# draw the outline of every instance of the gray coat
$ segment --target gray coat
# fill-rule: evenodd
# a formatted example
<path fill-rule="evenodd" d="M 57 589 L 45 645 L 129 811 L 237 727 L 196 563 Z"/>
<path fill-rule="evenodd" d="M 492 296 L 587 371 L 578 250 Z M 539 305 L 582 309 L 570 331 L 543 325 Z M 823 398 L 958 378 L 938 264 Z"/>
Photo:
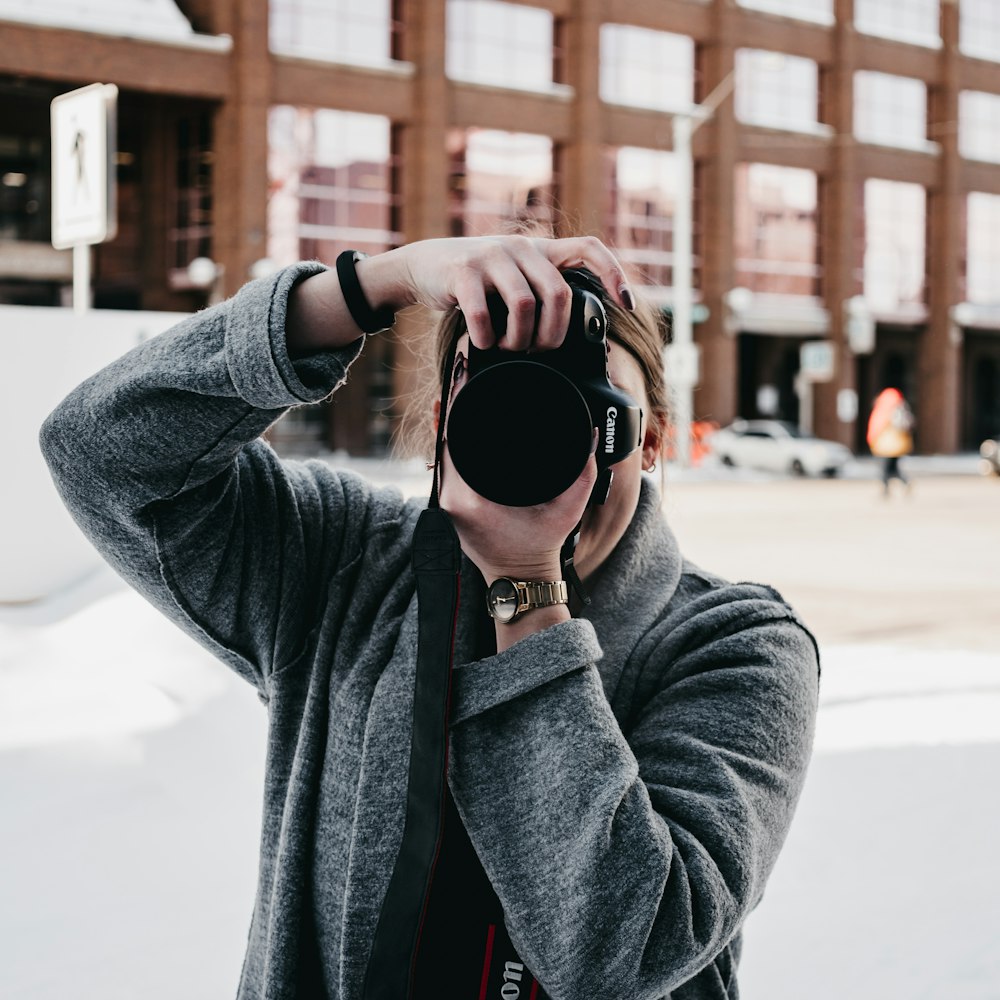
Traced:
<path fill-rule="evenodd" d="M 260 281 L 126 354 L 73 391 L 43 424 L 41 445 L 62 497 L 85 533 L 124 579 L 257 689 L 269 716 L 258 890 L 238 993 L 239 1000 L 292 1000 L 305 927 L 315 934 L 330 1000 L 358 1000 L 379 909 L 391 874 L 404 814 L 416 638 L 416 603 L 409 554 L 410 534 L 422 504 L 319 462 L 281 461 L 259 435 L 289 407 L 320 400 L 341 384 L 363 343 L 290 361 L 283 338 L 287 297 L 294 281 L 321 268 L 305 263 Z M 467 831 L 503 905 L 511 939 L 553 1000 L 734 999 L 741 924 L 758 901 L 787 832 L 809 759 L 817 700 L 818 663 L 814 640 L 778 594 L 763 585 L 726 583 L 683 561 L 661 513 L 657 491 L 646 482 L 634 520 L 595 585 L 593 608 L 484 660 L 473 661 L 468 637 L 482 608 L 465 598 L 460 609 L 454 680 L 450 784 Z"/>

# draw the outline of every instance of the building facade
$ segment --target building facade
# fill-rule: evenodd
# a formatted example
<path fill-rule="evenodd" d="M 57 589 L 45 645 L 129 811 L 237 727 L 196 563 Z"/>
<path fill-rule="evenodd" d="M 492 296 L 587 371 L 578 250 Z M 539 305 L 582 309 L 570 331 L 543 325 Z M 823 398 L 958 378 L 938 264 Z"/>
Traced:
<path fill-rule="evenodd" d="M 527 222 L 555 232 L 594 232 L 610 242 L 668 313 L 673 279 L 673 213 L 678 195 L 671 117 L 704 103 L 713 108 L 695 134 L 694 268 L 701 367 L 694 415 L 724 424 L 735 417 L 771 416 L 810 424 L 818 434 L 861 448 L 868 405 L 882 387 L 896 384 L 914 403 L 920 451 L 943 453 L 972 448 L 1000 427 L 1000 5 L 993 0 L 470 0 L 176 0 L 144 4 L 142 24 L 124 0 L 46 3 L 45 19 L 16 0 L 0 0 L 0 303 L 52 305 L 67 302 L 70 256 L 49 246 L 49 102 L 58 94 L 95 81 L 118 85 L 118 236 L 92 253 L 96 307 L 189 310 L 236 289 L 253 274 L 308 256 L 330 261 L 347 246 L 374 252 L 419 238 L 492 232 Z M 293 416 L 285 435 L 361 454 L 385 451 L 422 349 L 416 320 L 405 318 L 395 336 L 374 339 L 337 401 Z M 818 339 L 830 343 L 833 377 L 802 390 L 801 347 Z M 188 266 L 198 257 L 216 263 L 209 283 Z"/>

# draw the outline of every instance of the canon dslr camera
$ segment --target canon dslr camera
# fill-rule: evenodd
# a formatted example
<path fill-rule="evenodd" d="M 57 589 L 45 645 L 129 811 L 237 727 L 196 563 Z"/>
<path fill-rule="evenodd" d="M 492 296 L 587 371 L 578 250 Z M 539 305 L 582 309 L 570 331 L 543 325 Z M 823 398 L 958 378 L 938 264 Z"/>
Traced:
<path fill-rule="evenodd" d="M 493 347 L 484 351 L 469 345 L 468 380 L 453 401 L 447 421 L 447 441 L 453 464 L 466 483 L 480 495 L 501 505 L 523 507 L 548 502 L 567 490 L 581 475 L 589 458 L 596 428 L 598 480 L 593 497 L 603 503 L 610 485 L 612 466 L 640 447 L 641 410 L 634 399 L 611 384 L 608 374 L 608 325 L 606 312 L 598 295 L 574 282 L 593 282 L 589 275 L 566 273 L 572 289 L 572 313 L 565 340 L 558 349 L 534 352 L 512 352 Z M 499 338 L 506 327 L 507 309 L 500 295 L 487 296 L 493 329 Z"/>

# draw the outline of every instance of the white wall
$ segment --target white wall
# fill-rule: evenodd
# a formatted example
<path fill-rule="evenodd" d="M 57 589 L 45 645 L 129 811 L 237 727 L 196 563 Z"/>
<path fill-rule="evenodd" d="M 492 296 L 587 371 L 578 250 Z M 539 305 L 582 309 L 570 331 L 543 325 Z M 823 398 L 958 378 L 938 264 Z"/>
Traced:
<path fill-rule="evenodd" d="M 99 570 L 103 563 L 63 507 L 38 448 L 38 429 L 49 412 L 80 382 L 137 344 L 179 322 L 184 314 L 95 310 L 78 317 L 70 309 L 0 306 L 0 434 L 4 445 L 0 473 L 0 606 L 29 603 L 51 598 Z"/>

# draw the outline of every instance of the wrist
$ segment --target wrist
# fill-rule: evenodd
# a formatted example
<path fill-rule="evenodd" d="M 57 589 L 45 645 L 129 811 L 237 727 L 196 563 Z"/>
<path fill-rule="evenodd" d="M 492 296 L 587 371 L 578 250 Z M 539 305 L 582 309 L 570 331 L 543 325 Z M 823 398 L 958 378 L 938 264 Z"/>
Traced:
<path fill-rule="evenodd" d="M 535 560 L 519 560 L 508 563 L 490 563 L 478 566 L 488 587 L 498 578 L 504 577 L 517 581 L 544 581 L 549 582 L 564 579 L 559 556 L 554 554 L 551 558 L 546 557 Z"/>
<path fill-rule="evenodd" d="M 406 277 L 406 269 L 401 259 L 403 247 L 357 261 L 355 271 L 366 300 L 374 311 L 389 309 L 395 312 L 412 304 L 416 301 L 411 293 Z"/>

